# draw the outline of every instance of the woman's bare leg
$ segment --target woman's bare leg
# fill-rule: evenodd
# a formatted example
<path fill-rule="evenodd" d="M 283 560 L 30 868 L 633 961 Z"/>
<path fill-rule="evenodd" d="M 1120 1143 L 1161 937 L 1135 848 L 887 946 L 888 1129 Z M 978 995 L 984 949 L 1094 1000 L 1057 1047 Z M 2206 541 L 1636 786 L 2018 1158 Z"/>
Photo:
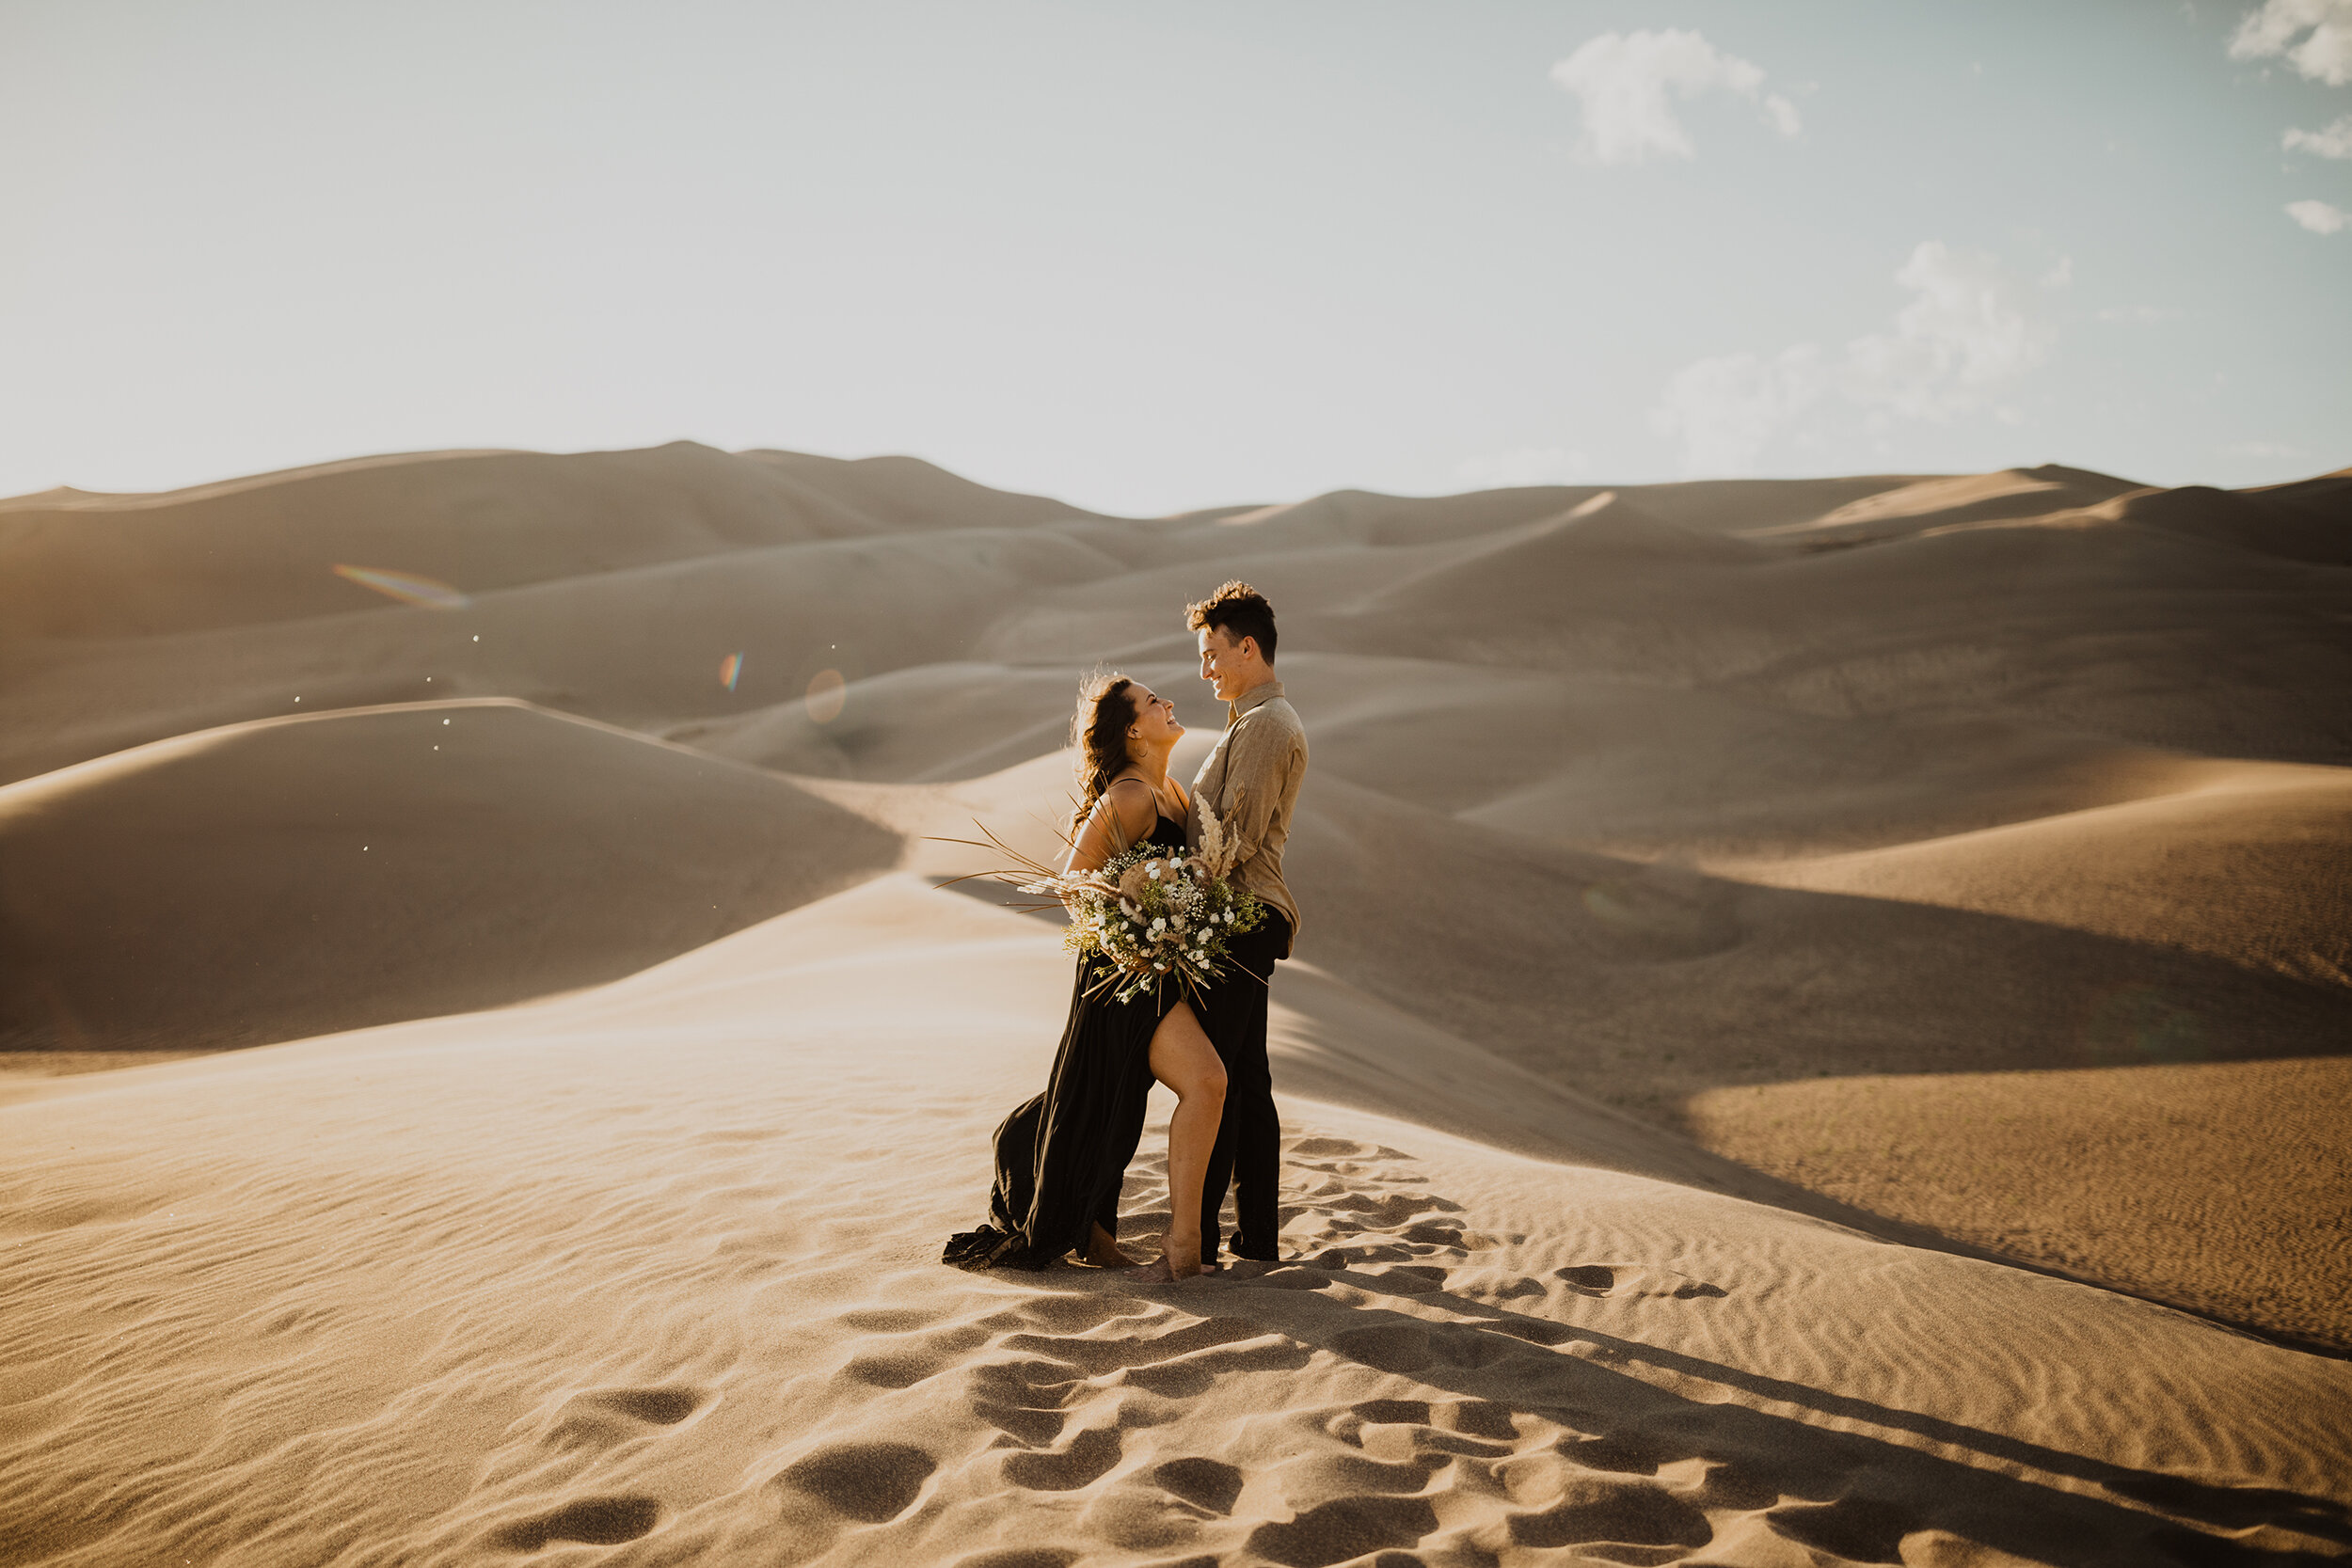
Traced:
<path fill-rule="evenodd" d="M 1143 1271 L 1146 1277 L 1177 1280 L 1203 1273 L 1200 1202 L 1206 1169 L 1220 1122 L 1227 1077 L 1216 1053 L 1186 1003 L 1180 1003 L 1160 1022 L 1150 1043 L 1150 1065 L 1155 1078 L 1178 1096 L 1178 1104 L 1169 1123 L 1168 1190 L 1171 1217 L 1160 1261 Z"/>

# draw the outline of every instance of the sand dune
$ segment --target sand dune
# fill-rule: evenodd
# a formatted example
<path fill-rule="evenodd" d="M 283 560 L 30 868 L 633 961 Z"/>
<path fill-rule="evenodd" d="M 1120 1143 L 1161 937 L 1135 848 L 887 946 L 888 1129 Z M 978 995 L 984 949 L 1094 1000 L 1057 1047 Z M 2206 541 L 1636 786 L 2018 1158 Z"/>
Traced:
<path fill-rule="evenodd" d="M 35 1520 L 0 1562 L 581 1560 L 1047 1562 L 1634 1561 L 2268 1561 L 2352 1549 L 2340 1421 L 2352 1295 L 2350 1079 L 2352 471 L 2252 492 L 2160 491 L 2079 469 L 1317 499 L 1130 520 L 992 491 L 914 462 L 676 447 L 572 457 L 478 451 L 365 460 L 146 498 L 49 493 L 0 508 L 0 1518 Z M 1307 926 L 1275 998 L 1292 1268 L 1156 1295 L 1082 1271 L 975 1279 L 932 1264 L 941 1234 L 976 1219 L 990 1125 L 1042 1071 L 1068 982 L 1050 926 L 928 884 L 976 867 L 973 820 L 1042 852 L 1066 804 L 1065 724 L 1077 674 L 1113 661 L 1178 700 L 1187 771 L 1222 718 L 1194 676 L 1181 604 L 1236 574 L 1270 593 L 1314 762 L 1289 855 Z M 1150 1159 L 1128 1190 L 1134 1240 L 1165 1221 Z M 336 565 L 434 579 L 398 605 Z"/>
<path fill-rule="evenodd" d="M 516 703 L 478 701 L 412 705 L 258 722 L 188 735 L 0 789 L 0 918 L 12 959 L 0 980 L 0 1031 L 18 1049 L 181 1048 L 257 1043 L 520 1000 L 622 975 L 831 891 L 895 861 L 898 840 L 768 774 Z"/>
<path fill-rule="evenodd" d="M 1745 866 L 1747 874 L 1777 885 L 1856 894 L 2005 915 L 2197 953 L 2323 985 L 2352 988 L 2352 768 L 2210 763 L 2175 793 L 1861 853 Z"/>
<path fill-rule="evenodd" d="M 1989 474 L 1937 477 L 1867 495 L 1819 516 L 1761 531 L 1770 535 L 1801 535 L 1810 546 L 1872 542 L 1932 527 L 2039 515 L 2098 504 L 2143 488 L 2131 482 L 2090 471 L 2046 465 L 2029 469 L 2007 469 Z"/>
<path fill-rule="evenodd" d="M 1089 515 L 1058 503 L 994 493 L 909 459 L 883 459 L 870 478 L 857 465 L 773 453 L 735 456 L 682 441 L 648 451 L 559 457 L 525 452 L 455 452 L 330 465 L 158 496 L 44 496 L 0 503 L 0 541 L 13 568 L 0 590 L 0 624 L 8 638 L 142 635 L 336 614 L 368 603 L 366 592 L 331 574 L 334 563 L 389 567 L 438 578 L 469 594 L 762 547 L 890 533 L 952 520 L 961 528 L 983 516 L 1006 524 Z"/>
<path fill-rule="evenodd" d="M 668 737 L 707 752 L 794 774 L 898 782 L 974 777 L 1062 748 L 1068 737 L 1069 713 L 1081 682 L 1072 672 L 970 661 L 922 665 L 849 683 L 842 693 L 842 712 L 825 717 L 802 695 L 748 713 L 684 721 L 668 729 Z"/>
<path fill-rule="evenodd" d="M 1849 1204 L 2017 1257 L 2342 1353 L 2346 1231 L 2343 1167 L 2344 1109 L 2352 1101 L 2352 1063 L 2337 1055 L 2296 1060 L 2113 1065 L 2089 1069 L 1861 1076 L 1708 1089 L 1692 1098 L 1685 1116 L 1711 1148 Z M 2188 1058 L 2200 1053 L 2198 1021 L 2148 993 L 2113 992 L 2093 1024 L 2149 1053 Z M 2142 1173 L 2186 1170 L 2194 1180 L 2147 1180 Z"/>
<path fill-rule="evenodd" d="M 1284 1234 L 1306 1260 L 1256 1280 L 1153 1291 L 1088 1273 L 969 1277 L 930 1262 L 930 1248 L 978 1198 L 989 1117 L 1033 1081 L 1050 1046 L 1059 958 L 1037 926 L 893 878 L 790 914 L 615 986 L 559 1002 L 76 1082 L 8 1109 L 6 1343 L 13 1395 L 0 1488 L 21 1561 L 481 1561 L 605 1546 L 618 1560 L 1263 1562 L 1599 1560 L 2249 1562 L 2339 1550 L 2352 1535 L 2341 1406 L 2352 1372 L 2103 1291 L 1881 1242 L 1689 1187 L 1524 1159 L 1396 1120 L 1294 1101 Z M 1162 1213 L 1156 1165 L 1140 1162 L 1127 1196 L 1138 1238 Z"/>
<path fill-rule="evenodd" d="M 2347 538 L 2342 517 L 2352 501 L 2352 473 L 2341 472 L 2308 481 L 2242 492 L 2220 492 L 2198 485 L 2173 491 L 2142 491 L 2119 499 L 2106 509 L 2121 519 L 2290 561 L 2352 566 L 2352 538 Z"/>

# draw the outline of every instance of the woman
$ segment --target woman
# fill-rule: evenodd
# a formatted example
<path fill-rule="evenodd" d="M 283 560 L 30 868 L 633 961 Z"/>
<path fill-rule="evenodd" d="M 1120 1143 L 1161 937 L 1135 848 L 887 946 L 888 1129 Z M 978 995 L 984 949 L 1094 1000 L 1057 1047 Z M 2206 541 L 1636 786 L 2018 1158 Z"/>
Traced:
<path fill-rule="evenodd" d="M 969 1268 L 1007 1265 L 1041 1270 L 1073 1250 L 1096 1267 L 1131 1263 L 1115 1243 L 1120 1186 L 1153 1078 L 1179 1097 L 1169 1129 L 1168 1183 L 1171 1216 L 1159 1260 L 1136 1272 L 1136 1277 L 1171 1282 L 1203 1273 L 1200 1199 L 1227 1085 L 1221 1062 L 1175 983 L 1121 1004 L 1099 984 L 1098 960 L 1081 957 L 1066 1028 L 1044 1092 L 1014 1110 L 997 1129 L 990 1225 L 951 1238 L 944 1260 Z M 1092 679 L 1082 691 L 1073 725 L 1080 789 L 1064 869 L 1095 870 L 1123 848 L 1146 840 L 1183 852 L 1187 800 L 1182 785 L 1167 774 L 1169 752 L 1185 729 L 1173 719 L 1173 705 L 1122 675 Z"/>

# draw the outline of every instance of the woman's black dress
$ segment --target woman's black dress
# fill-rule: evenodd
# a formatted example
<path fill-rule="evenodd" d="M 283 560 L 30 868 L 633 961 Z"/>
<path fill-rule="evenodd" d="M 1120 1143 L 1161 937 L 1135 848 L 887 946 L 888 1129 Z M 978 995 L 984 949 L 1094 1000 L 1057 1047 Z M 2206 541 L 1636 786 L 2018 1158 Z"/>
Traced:
<path fill-rule="evenodd" d="M 943 1260 L 968 1268 L 1004 1266 L 1041 1269 L 1087 1243 L 1094 1223 L 1116 1236 L 1119 1200 L 1126 1164 L 1134 1153 L 1152 1077 L 1149 1062 L 1150 1041 L 1160 1022 L 1183 997 L 1175 981 L 1123 1004 L 1113 999 L 1114 987 L 1088 994 L 1101 981 L 1101 960 L 1083 957 L 1078 962 L 1070 1013 L 1045 1090 L 1010 1112 L 994 1133 L 995 1170 L 989 1226 L 950 1239 Z M 1184 825 L 1161 815 L 1146 843 L 1181 852 L 1185 847 Z"/>

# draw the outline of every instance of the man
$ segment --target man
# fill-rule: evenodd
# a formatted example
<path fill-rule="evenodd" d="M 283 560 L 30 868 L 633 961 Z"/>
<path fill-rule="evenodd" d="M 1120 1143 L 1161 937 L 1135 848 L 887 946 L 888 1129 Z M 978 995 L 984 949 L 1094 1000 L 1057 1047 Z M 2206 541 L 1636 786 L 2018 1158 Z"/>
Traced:
<path fill-rule="evenodd" d="M 1199 848 L 1200 807 L 1214 810 L 1238 851 L 1230 876 L 1266 907 L 1263 925 L 1232 942 L 1233 967 L 1203 997 L 1201 1024 L 1224 1064 L 1228 1081 L 1223 1115 L 1204 1180 L 1201 1210 L 1203 1263 L 1215 1264 L 1219 1251 L 1221 1212 L 1229 1181 L 1236 1186 L 1237 1227 L 1232 1249 L 1237 1258 L 1269 1262 L 1277 1259 L 1279 1135 L 1267 1058 L 1268 982 L 1275 961 L 1289 957 L 1298 922 L 1297 908 L 1282 878 L 1281 856 L 1309 757 L 1302 724 L 1273 671 L 1278 632 L 1268 601 L 1247 583 L 1233 581 L 1188 608 L 1187 624 L 1197 634 L 1201 675 L 1229 706 L 1226 731 L 1196 777 L 1186 826 L 1191 847 Z"/>

